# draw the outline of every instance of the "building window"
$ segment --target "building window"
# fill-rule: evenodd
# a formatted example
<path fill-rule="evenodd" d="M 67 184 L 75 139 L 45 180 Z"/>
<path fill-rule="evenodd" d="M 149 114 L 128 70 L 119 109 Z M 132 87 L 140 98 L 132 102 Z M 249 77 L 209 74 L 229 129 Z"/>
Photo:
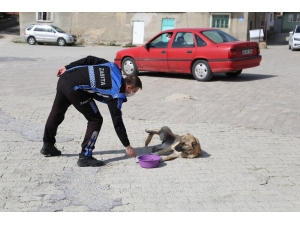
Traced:
<path fill-rule="evenodd" d="M 212 14 L 211 17 L 211 27 L 214 28 L 227 28 L 229 27 L 230 15 L 228 14 Z"/>
<path fill-rule="evenodd" d="M 288 17 L 288 22 L 299 22 L 300 20 L 300 14 L 289 14 Z"/>
<path fill-rule="evenodd" d="M 53 20 L 53 13 L 51 12 L 37 12 L 37 21 L 52 22 Z"/>

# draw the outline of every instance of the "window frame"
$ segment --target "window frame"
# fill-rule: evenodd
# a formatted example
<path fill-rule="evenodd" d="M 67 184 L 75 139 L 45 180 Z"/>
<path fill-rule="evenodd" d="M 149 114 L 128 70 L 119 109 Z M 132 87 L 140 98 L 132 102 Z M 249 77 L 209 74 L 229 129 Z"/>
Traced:
<path fill-rule="evenodd" d="M 210 17 L 210 28 L 219 28 L 217 29 L 222 28 L 226 28 L 224 29 L 229 28 L 230 28 L 231 18 L 231 14 L 229 13 L 212 13 Z M 228 16 L 228 22 L 227 27 L 214 27 L 213 24 L 213 16 L 221 16 L 219 15 L 224 16 L 222 15 Z"/>
<path fill-rule="evenodd" d="M 53 22 L 53 12 L 36 12 L 36 21 L 41 22 Z M 44 13 L 45 13 L 46 13 L 46 18 L 44 21 L 43 16 L 44 15 L 41 15 L 42 19 L 38 19 L 40 18 L 39 15 Z"/>
<path fill-rule="evenodd" d="M 289 13 L 288 16 L 288 22 L 293 22 L 291 23 L 299 22 L 300 20 L 300 14 L 298 13 Z"/>

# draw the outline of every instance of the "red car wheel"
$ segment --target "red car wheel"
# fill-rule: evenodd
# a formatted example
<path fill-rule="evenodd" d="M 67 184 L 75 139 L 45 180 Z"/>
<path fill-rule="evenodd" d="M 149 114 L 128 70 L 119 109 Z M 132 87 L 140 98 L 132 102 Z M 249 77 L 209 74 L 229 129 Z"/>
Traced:
<path fill-rule="evenodd" d="M 198 81 L 207 81 L 211 79 L 213 75 L 213 74 L 207 61 L 203 60 L 197 60 L 193 65 L 192 71 L 194 78 Z"/>
<path fill-rule="evenodd" d="M 137 75 L 138 73 L 138 69 L 135 62 L 132 58 L 128 57 L 126 57 L 122 62 L 122 69 L 124 74 L 127 75 L 134 75 L 132 74 Z"/>

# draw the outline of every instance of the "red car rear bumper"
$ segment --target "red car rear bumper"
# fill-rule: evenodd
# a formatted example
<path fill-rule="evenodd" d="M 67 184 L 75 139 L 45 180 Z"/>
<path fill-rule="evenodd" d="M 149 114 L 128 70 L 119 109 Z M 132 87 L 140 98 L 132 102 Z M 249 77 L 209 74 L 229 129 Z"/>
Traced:
<path fill-rule="evenodd" d="M 256 56 L 249 58 L 244 59 L 238 58 L 240 59 L 222 60 L 210 60 L 208 61 L 211 68 L 212 72 L 222 72 L 231 71 L 240 70 L 253 67 L 259 66 L 262 59 L 261 54 L 260 56 Z"/>

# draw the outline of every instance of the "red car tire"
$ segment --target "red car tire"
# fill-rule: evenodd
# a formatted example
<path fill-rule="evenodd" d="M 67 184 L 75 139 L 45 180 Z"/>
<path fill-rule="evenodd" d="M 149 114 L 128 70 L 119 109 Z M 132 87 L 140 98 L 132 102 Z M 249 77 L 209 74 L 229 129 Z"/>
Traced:
<path fill-rule="evenodd" d="M 213 74 L 209 65 L 207 61 L 203 60 L 197 60 L 193 65 L 192 69 L 192 73 L 194 77 L 197 81 L 207 81 L 211 79 L 213 75 Z"/>
<path fill-rule="evenodd" d="M 126 76 L 135 74 L 136 76 L 138 73 L 138 68 L 134 60 L 130 57 L 126 57 L 122 62 L 122 70 L 123 72 Z"/>

